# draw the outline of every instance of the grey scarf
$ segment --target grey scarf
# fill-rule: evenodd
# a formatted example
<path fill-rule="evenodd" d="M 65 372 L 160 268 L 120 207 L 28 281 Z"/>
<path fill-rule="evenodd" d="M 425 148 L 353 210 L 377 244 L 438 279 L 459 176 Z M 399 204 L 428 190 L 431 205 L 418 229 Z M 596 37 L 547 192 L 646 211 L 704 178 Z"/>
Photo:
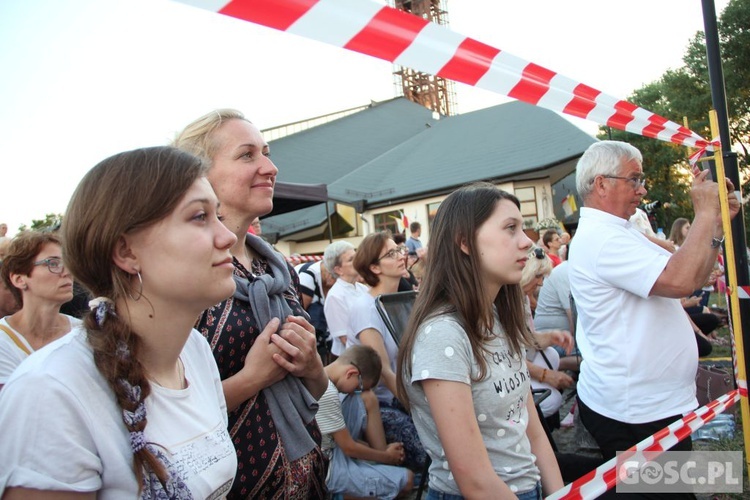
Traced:
<path fill-rule="evenodd" d="M 284 379 L 264 389 L 263 392 L 268 403 L 274 424 L 277 428 L 289 461 L 293 461 L 308 453 L 317 446 L 305 427 L 315 417 L 319 404 L 299 379 L 289 373 Z M 263 329 L 272 318 L 279 318 L 283 324 L 288 315 L 293 313 L 283 294 L 290 288 L 291 278 L 286 262 L 281 254 L 275 251 L 265 240 L 247 233 L 246 244 L 267 261 L 273 274 L 258 275 L 251 281 L 235 275 L 233 276 L 237 286 L 234 297 L 249 303 L 255 315 L 259 329 Z"/>

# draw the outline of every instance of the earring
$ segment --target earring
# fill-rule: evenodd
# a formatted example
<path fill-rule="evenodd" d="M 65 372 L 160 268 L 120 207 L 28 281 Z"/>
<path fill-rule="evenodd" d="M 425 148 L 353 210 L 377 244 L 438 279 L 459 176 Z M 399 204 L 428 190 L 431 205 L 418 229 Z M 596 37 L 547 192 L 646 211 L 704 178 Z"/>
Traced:
<path fill-rule="evenodd" d="M 143 283 L 140 271 L 136 270 L 136 274 L 138 278 L 139 282 L 139 289 L 137 298 L 133 296 L 130 292 L 128 292 L 128 296 L 134 301 L 139 301 L 143 294 Z"/>

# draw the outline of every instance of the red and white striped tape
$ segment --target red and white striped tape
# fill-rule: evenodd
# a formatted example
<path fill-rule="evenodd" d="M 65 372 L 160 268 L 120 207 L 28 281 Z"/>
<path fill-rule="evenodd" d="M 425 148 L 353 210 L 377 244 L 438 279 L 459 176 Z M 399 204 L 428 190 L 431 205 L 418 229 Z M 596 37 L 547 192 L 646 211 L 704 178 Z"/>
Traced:
<path fill-rule="evenodd" d="M 690 435 L 718 415 L 736 403 L 740 398 L 739 390 L 733 390 L 689 414 L 632 447 L 627 451 L 639 451 L 662 452 L 670 448 Z M 596 498 L 617 484 L 617 458 L 613 458 L 592 471 L 547 497 L 547 500 L 563 499 L 568 500 L 586 500 Z"/>
<path fill-rule="evenodd" d="M 176 0 L 187 4 L 369 55 L 403 66 L 492 91 L 529 103 L 648 137 L 693 147 L 713 149 L 710 143 L 689 129 L 649 111 L 609 95 L 550 70 L 411 14 L 367 0 Z"/>
<path fill-rule="evenodd" d="M 292 263 L 290 264 L 296 265 L 300 263 L 313 262 L 322 260 L 322 255 L 293 255 L 286 258 L 287 262 Z"/>

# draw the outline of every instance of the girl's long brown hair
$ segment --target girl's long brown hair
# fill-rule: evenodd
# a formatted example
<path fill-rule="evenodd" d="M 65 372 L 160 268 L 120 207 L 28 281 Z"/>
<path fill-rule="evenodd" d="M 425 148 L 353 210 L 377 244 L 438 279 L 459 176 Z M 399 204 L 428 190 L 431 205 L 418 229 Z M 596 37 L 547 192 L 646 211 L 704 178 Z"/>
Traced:
<path fill-rule="evenodd" d="M 480 265 L 476 247 L 476 234 L 481 225 L 490 217 L 496 206 L 502 200 L 509 200 L 520 208 L 520 204 L 516 197 L 488 183 L 476 183 L 459 189 L 447 197 L 439 207 L 430 232 L 429 251 L 424 277 L 399 349 L 397 373 L 397 387 L 399 400 L 409 407 L 406 384 L 411 378 L 411 358 L 418 327 L 435 314 L 454 313 L 465 331 L 479 369 L 476 380 L 484 379 L 487 369 L 485 341 L 494 324 L 494 304 L 511 349 L 515 353 L 521 353 L 522 346 L 532 344 L 531 335 L 525 322 L 521 287 L 516 284 L 501 286 L 494 302 L 490 302 L 483 291 Z M 468 254 L 461 250 L 462 243 L 468 248 Z"/>
<path fill-rule="evenodd" d="M 62 226 L 63 252 L 66 267 L 76 279 L 87 288 L 94 297 L 105 297 L 114 302 L 127 295 L 139 297 L 139 281 L 115 265 L 113 258 L 116 245 L 124 234 L 152 225 L 170 214 L 194 182 L 207 172 L 204 163 L 195 156 L 171 147 L 154 147 L 120 153 L 102 161 L 86 174 L 76 189 L 68 206 Z M 135 413 L 150 393 L 150 385 L 139 357 L 140 342 L 138 337 L 117 314 L 108 314 L 102 324 L 98 324 L 92 311 L 84 320 L 88 340 L 93 349 L 94 362 L 114 393 L 118 405 L 124 410 Z M 146 446 L 134 453 L 134 469 L 140 487 L 148 473 L 154 473 L 164 485 L 167 480 L 167 472 L 163 464 Z M 133 423 L 122 419 L 129 432 L 142 432 L 147 424 L 146 416 Z"/>

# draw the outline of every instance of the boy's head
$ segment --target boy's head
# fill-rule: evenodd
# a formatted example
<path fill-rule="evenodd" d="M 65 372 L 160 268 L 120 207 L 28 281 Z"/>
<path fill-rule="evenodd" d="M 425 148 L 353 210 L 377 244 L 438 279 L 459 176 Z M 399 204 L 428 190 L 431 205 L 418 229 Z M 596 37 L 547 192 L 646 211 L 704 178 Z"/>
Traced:
<path fill-rule="evenodd" d="M 358 391 L 371 389 L 378 384 L 381 374 L 382 366 L 380 357 L 374 349 L 368 346 L 362 345 L 354 345 L 346 349 L 335 362 L 346 368 L 344 374 L 335 384 L 339 391 L 347 393 L 352 393 Z"/>

